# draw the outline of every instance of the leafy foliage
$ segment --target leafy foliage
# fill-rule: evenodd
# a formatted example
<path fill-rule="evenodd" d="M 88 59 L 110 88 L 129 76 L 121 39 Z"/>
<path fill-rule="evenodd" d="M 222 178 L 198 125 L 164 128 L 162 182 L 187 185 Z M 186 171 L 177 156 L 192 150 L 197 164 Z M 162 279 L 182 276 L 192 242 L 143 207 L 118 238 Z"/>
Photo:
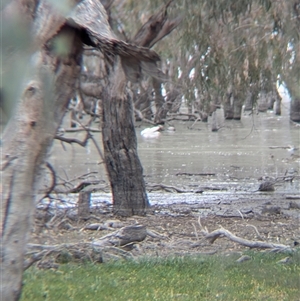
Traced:
<path fill-rule="evenodd" d="M 172 76 L 173 83 L 181 89 L 186 99 L 192 101 L 198 99 L 192 91 L 199 91 L 199 95 L 205 95 L 208 101 L 219 96 L 223 99 L 229 89 L 241 94 L 244 100 L 249 90 L 258 92 L 262 90 L 271 91 L 275 88 L 278 77 L 287 84 L 292 96 L 299 97 L 298 80 L 300 72 L 299 55 L 299 36 L 300 8 L 299 1 L 263 0 L 223 0 L 219 1 L 201 0 L 186 0 L 173 3 L 170 8 L 170 14 L 178 13 L 183 15 L 183 21 L 177 31 L 156 46 L 156 51 L 163 57 L 163 66 Z M 117 1 L 122 7 L 123 13 L 131 18 L 122 18 L 122 23 L 132 33 L 158 6 L 163 5 L 163 1 L 138 2 L 133 5 L 131 1 Z M 193 77 L 190 76 L 193 68 Z"/>

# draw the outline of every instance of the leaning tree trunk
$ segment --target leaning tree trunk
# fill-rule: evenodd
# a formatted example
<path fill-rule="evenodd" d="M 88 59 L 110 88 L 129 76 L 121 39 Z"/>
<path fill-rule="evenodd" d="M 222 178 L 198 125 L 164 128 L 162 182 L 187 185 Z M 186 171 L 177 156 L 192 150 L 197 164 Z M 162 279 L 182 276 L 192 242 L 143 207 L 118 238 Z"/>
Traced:
<path fill-rule="evenodd" d="M 110 74 L 109 83 L 103 96 L 103 118 L 102 129 L 104 152 L 107 171 L 110 181 L 113 198 L 113 203 L 114 213 L 121 216 L 141 215 L 145 215 L 149 204 L 146 192 L 142 166 L 137 153 L 137 143 L 135 130 L 133 120 L 133 107 L 131 99 L 125 92 L 125 86 L 127 81 L 121 63 L 120 58 L 117 58 Z"/>
<path fill-rule="evenodd" d="M 129 56 L 120 55 L 122 56 L 114 59 L 113 65 L 110 69 L 109 79 L 103 97 L 103 117 L 102 132 L 105 162 L 112 190 L 114 213 L 122 216 L 141 215 L 145 215 L 149 206 L 148 198 L 146 192 L 142 166 L 137 153 L 137 143 L 133 120 L 133 106 L 132 101 L 126 93 L 125 87 L 128 79 L 135 82 L 140 76 L 140 68 L 153 77 L 163 79 L 164 75 L 156 66 L 157 60 L 152 58 L 144 60 L 135 55 Z M 140 46 L 150 48 L 158 41 L 170 33 L 180 23 L 180 17 L 173 20 L 168 20 L 167 15 L 167 8 L 173 0 L 170 0 L 164 7 L 164 9 L 153 15 L 149 19 L 141 28 L 137 33 L 133 39 L 134 44 Z"/>
<path fill-rule="evenodd" d="M 39 175 L 39 169 L 45 158 L 47 151 L 53 140 L 75 86 L 75 80 L 79 70 L 78 64 L 81 51 L 81 42 L 77 36 L 76 30 L 65 27 L 56 35 L 59 40 L 68 39 L 70 45 L 63 57 L 52 53 L 48 49 L 44 49 L 37 54 L 38 59 L 34 71 L 34 75 L 27 85 L 20 99 L 17 112 L 6 128 L 3 136 L 1 158 L 2 166 L 1 235 L 1 266 L 0 271 L 2 278 L 0 295 L 3 301 L 19 300 L 21 290 L 23 267 L 23 258 L 28 237 L 30 232 L 35 206 L 35 188 Z"/>

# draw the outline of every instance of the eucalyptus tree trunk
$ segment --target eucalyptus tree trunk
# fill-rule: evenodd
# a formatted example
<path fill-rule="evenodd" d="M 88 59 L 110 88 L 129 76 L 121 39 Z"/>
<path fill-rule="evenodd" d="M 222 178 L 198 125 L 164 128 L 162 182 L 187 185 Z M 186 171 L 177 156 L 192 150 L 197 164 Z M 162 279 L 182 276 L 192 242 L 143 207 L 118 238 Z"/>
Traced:
<path fill-rule="evenodd" d="M 234 114 L 233 105 L 233 96 L 232 92 L 228 92 L 225 97 L 225 99 L 223 103 L 224 113 L 224 117 L 226 120 L 230 120 L 233 119 Z"/>
<path fill-rule="evenodd" d="M 167 112 L 168 112 L 165 106 L 165 102 L 164 98 L 162 94 L 162 81 L 155 78 L 153 78 L 153 87 L 155 94 L 155 98 L 154 98 L 156 110 L 155 118 L 154 119 L 154 123 L 159 124 L 163 123 L 163 119 L 167 118 L 166 117 Z"/>
<path fill-rule="evenodd" d="M 109 83 L 106 88 L 103 97 L 103 118 L 102 129 L 104 152 L 106 167 L 110 181 L 113 198 L 113 209 L 115 214 L 122 216 L 141 215 L 145 215 L 149 206 L 143 175 L 143 169 L 137 153 L 137 142 L 133 119 L 133 106 L 132 101 L 126 92 L 125 88 L 127 81 L 122 67 L 120 58 L 116 58 L 113 66 L 110 71 L 109 79 Z"/>
<path fill-rule="evenodd" d="M 0 218 L 0 273 L 1 277 L 0 294 L 2 301 L 19 300 L 21 293 L 24 256 L 26 245 L 31 229 L 35 207 L 35 194 L 41 166 L 44 162 L 49 147 L 65 112 L 67 104 L 73 93 L 75 81 L 79 71 L 82 43 L 78 34 L 78 30 L 63 25 L 65 18 L 60 15 L 53 16 L 50 11 L 50 6 L 42 1 L 28 0 L 18 0 L 10 2 L 0 13 L 6 25 L 8 21 L 13 25 L 14 31 L 5 31 L 0 50 L 11 47 L 10 52 L 4 60 L 11 60 L 11 56 L 16 51 L 23 60 L 15 73 L 19 72 L 18 79 L 9 72 L 3 72 L 3 103 L 16 103 L 15 111 L 5 129 L 1 143 L 1 195 Z M 58 41 L 65 46 L 63 53 L 56 52 L 53 46 Z M 19 33 L 22 37 L 26 36 L 26 40 L 16 44 L 14 38 L 15 32 Z M 31 52 L 35 52 L 34 56 L 29 60 Z M 11 94 L 12 87 L 16 92 Z M 42 9 L 38 4 L 45 5 Z M 23 45 L 29 44 L 28 49 Z M 50 43 L 44 46 L 50 39 Z"/>
<path fill-rule="evenodd" d="M 276 115 L 280 116 L 281 114 L 281 97 L 277 97 L 276 101 L 275 102 L 275 115 Z"/>
<path fill-rule="evenodd" d="M 291 101 L 290 108 L 290 119 L 295 122 L 300 122 L 300 98 L 294 97 L 293 96 Z"/>
<path fill-rule="evenodd" d="M 51 144 L 63 117 L 67 105 L 75 87 L 75 80 L 79 70 L 79 66 L 81 50 L 81 42 L 75 30 L 66 26 L 61 29 L 55 38 L 68 40 L 69 46 L 62 57 L 44 48 L 38 52 L 32 75 L 18 101 L 17 111 L 4 131 L 1 154 L 2 168 L 1 174 L 2 184 L 1 217 L 1 265 L 0 272 L 2 276 L 1 293 L 2 301 L 18 300 L 21 292 L 23 267 L 23 259 L 27 241 L 31 228 L 35 207 L 36 182 L 38 182 L 40 167 L 45 159 L 48 149 Z"/>
<path fill-rule="evenodd" d="M 233 119 L 236 120 L 241 120 L 242 112 L 242 108 L 243 104 L 241 100 L 241 94 L 237 94 L 239 95 L 234 95 L 233 106 Z"/>
<path fill-rule="evenodd" d="M 137 153 L 137 140 L 134 125 L 133 102 L 126 90 L 126 85 L 128 80 L 133 82 L 142 77 L 140 73 L 142 68 L 148 75 L 160 79 L 165 78 L 164 74 L 158 69 L 156 63 L 158 59 L 141 59 L 137 56 L 127 56 L 115 57 L 111 65 L 107 61 L 107 69 L 109 69 L 109 78 L 103 96 L 103 115 L 102 132 L 104 152 L 106 167 L 110 182 L 113 198 L 113 209 L 115 214 L 123 216 L 140 215 L 145 215 L 149 206 L 149 202 L 146 192 L 142 166 Z M 158 41 L 170 33 L 179 23 L 181 19 L 168 20 L 167 15 L 167 8 L 172 1 L 169 1 L 162 10 L 151 16 L 147 22 L 142 26 L 133 39 L 133 43 L 146 49 L 151 47 Z"/>

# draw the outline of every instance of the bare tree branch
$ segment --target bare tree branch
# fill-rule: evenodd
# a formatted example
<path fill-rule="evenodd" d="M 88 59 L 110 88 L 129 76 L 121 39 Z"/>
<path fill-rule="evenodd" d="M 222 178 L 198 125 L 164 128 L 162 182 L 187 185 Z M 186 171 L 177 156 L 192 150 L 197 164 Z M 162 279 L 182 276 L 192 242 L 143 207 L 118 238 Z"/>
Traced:
<path fill-rule="evenodd" d="M 198 222 L 202 232 L 207 240 L 212 244 L 213 244 L 215 240 L 221 237 L 226 237 L 235 242 L 247 247 L 252 248 L 270 249 L 279 250 L 289 250 L 291 247 L 287 245 L 272 243 L 270 243 L 262 241 L 253 241 L 242 238 L 235 235 L 222 227 L 222 228 L 215 230 L 209 233 L 207 229 L 202 226 L 199 216 Z"/>

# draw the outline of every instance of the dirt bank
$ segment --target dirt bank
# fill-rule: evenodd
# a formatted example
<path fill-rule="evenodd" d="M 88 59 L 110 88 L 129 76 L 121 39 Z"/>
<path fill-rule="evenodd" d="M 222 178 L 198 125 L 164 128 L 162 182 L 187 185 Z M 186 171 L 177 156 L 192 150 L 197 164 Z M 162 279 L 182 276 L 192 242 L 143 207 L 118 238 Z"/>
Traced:
<path fill-rule="evenodd" d="M 144 225 L 152 235 L 147 235 L 146 239 L 137 243 L 128 251 L 130 256 L 158 256 L 208 253 L 206 254 L 236 252 L 243 252 L 248 248 L 232 241 L 225 237 L 219 238 L 212 244 L 204 239 L 199 222 L 199 217 L 203 228 L 210 232 L 222 227 L 239 237 L 251 240 L 284 244 L 292 247 L 300 241 L 300 199 L 296 196 L 289 196 L 266 194 L 259 194 L 255 196 L 232 199 L 217 198 L 209 203 L 181 203 L 162 205 L 153 205 L 147 216 L 143 217 L 117 218 L 113 216 L 111 204 L 103 202 L 92 209 L 90 219 L 83 221 L 78 219 L 76 215 L 76 208 L 67 210 L 63 213 L 51 213 L 38 209 L 37 216 L 30 243 L 45 245 L 54 245 L 66 243 L 89 243 L 117 230 L 122 227 L 138 223 Z M 99 224 L 98 230 L 89 230 L 85 228 L 92 224 Z"/>

